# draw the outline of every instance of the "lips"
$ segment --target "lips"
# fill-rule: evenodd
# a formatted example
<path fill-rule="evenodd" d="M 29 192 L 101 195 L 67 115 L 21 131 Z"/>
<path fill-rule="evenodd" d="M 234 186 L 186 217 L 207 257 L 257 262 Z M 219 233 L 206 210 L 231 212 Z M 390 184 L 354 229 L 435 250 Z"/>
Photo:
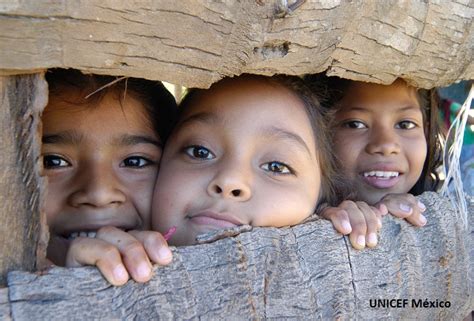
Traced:
<path fill-rule="evenodd" d="M 226 228 L 238 226 L 244 224 L 242 222 L 230 213 L 226 212 L 217 212 L 209 210 L 205 210 L 189 216 L 190 221 L 194 224 L 198 225 L 211 227 L 218 228 Z"/>
<path fill-rule="evenodd" d="M 372 167 L 371 169 L 363 171 L 360 174 L 361 178 L 365 183 L 374 188 L 381 189 L 388 189 L 393 187 L 399 182 L 400 178 L 403 173 L 397 169 L 392 166 L 385 164 L 381 164 L 376 167 Z"/>

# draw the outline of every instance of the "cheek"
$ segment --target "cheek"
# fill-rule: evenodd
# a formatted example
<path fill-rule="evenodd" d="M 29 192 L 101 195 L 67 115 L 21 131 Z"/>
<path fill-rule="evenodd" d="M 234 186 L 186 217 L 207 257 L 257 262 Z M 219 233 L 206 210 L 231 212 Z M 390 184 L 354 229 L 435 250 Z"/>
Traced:
<path fill-rule="evenodd" d="M 256 205 L 255 218 L 253 222 L 254 226 L 269 226 L 280 227 L 288 225 L 293 225 L 299 223 L 311 215 L 314 211 L 317 204 L 321 186 L 319 173 L 308 174 L 304 179 L 297 184 L 283 187 L 264 187 L 258 190 L 262 191 L 259 195 L 258 199 L 253 200 Z"/>
<path fill-rule="evenodd" d="M 60 216 L 63 210 L 66 205 L 67 197 L 69 191 L 71 187 L 67 183 L 56 178 L 48 177 L 47 176 L 46 198 L 43 206 L 43 210 L 46 214 L 47 219 L 47 223 L 51 228 Z"/>
<path fill-rule="evenodd" d="M 417 140 L 411 139 L 413 140 L 407 140 L 406 144 L 409 146 L 409 150 L 407 150 L 407 156 L 409 160 L 411 169 L 417 176 L 421 175 L 422 170 L 427 156 L 427 145 L 424 137 Z"/>
<path fill-rule="evenodd" d="M 132 201 L 134 205 L 137 210 L 138 214 L 142 219 L 144 223 L 144 228 L 149 227 L 153 192 L 153 190 L 156 180 L 156 171 L 141 178 L 137 178 L 133 179 L 127 181 L 126 178 L 124 181 L 127 187 L 127 192 L 128 196 Z"/>
<path fill-rule="evenodd" d="M 202 192 L 202 188 L 200 183 L 199 176 L 188 171 L 176 169 L 164 166 L 160 170 L 154 191 L 152 213 L 152 220 L 153 228 L 161 231 L 170 227 L 169 225 L 178 220 L 182 219 L 185 211 L 187 207 L 193 199 L 197 199 Z"/>
<path fill-rule="evenodd" d="M 334 143 L 333 147 L 336 154 L 338 158 L 342 159 L 347 160 L 353 159 L 353 156 L 361 143 L 352 135 L 347 135 L 344 130 L 339 130 L 341 131 L 336 132 L 333 139 Z"/>

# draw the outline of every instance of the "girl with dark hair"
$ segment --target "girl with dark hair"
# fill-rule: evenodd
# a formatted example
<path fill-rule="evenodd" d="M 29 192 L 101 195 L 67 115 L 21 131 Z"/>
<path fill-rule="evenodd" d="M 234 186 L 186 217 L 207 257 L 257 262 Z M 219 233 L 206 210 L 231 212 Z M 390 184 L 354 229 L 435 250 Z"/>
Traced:
<path fill-rule="evenodd" d="M 43 173 L 48 179 L 48 188 L 44 208 L 50 233 L 47 256 L 54 264 L 67 266 L 96 265 L 103 269 L 113 268 L 114 283 L 124 283 L 128 278 L 128 271 L 137 281 L 147 281 L 151 276 L 151 264 L 148 258 L 157 263 L 166 264 L 171 261 L 171 253 L 160 233 L 140 231 L 150 229 L 150 218 L 152 193 L 164 144 L 174 123 L 177 112 L 175 100 L 161 83 L 142 79 L 93 75 L 85 75 L 78 71 L 57 69 L 46 72 L 49 89 L 49 101 L 42 116 L 43 129 L 42 142 Z M 143 258 L 141 266 L 132 265 L 134 261 Z M 147 245 L 144 249 L 141 244 Z"/>
<path fill-rule="evenodd" d="M 426 225 L 426 218 L 422 215 L 426 207 L 413 196 L 426 191 L 435 191 L 441 181 L 438 174 L 442 159 L 442 133 L 438 122 L 436 98 L 434 94 L 424 90 L 418 90 L 399 78 L 392 85 L 381 85 L 316 75 L 305 78 L 313 88 L 323 93 L 323 105 L 334 113 L 332 126 L 334 152 L 345 176 L 351 180 L 355 194 L 355 200 L 365 202 L 406 220 L 417 226 Z M 322 216 L 329 218 L 340 232 L 348 234 L 354 247 L 375 246 L 377 242 L 376 232 L 381 225 L 379 216 L 356 210 L 366 205 L 357 202 L 344 202 L 338 207 L 329 207 L 322 211 Z"/>

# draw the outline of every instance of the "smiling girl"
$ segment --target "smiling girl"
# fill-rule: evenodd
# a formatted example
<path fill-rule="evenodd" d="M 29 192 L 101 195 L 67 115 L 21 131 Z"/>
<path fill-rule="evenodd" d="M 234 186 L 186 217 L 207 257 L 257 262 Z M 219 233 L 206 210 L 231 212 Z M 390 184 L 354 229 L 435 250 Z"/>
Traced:
<path fill-rule="evenodd" d="M 319 76 L 313 76 L 308 80 L 319 87 L 324 80 L 328 95 L 324 104 L 334 111 L 333 135 L 334 151 L 346 177 L 350 179 L 357 194 L 356 199 L 375 206 L 385 206 L 391 214 L 405 218 L 414 225 L 421 226 L 426 225 L 426 219 L 422 214 L 426 207 L 413 196 L 426 191 L 434 191 L 440 181 L 437 170 L 441 163 L 441 144 L 442 136 L 437 116 L 437 106 L 432 97 L 428 97 L 428 92 L 414 88 L 400 78 L 390 85 L 384 85 L 347 80 L 334 77 L 324 79 Z M 345 202 L 337 208 L 326 209 L 322 216 L 330 218 L 338 230 L 344 233 L 351 233 L 351 241 L 355 247 L 362 248 L 367 244 L 372 247 L 377 243 L 375 232 L 380 226 L 380 218 L 369 217 L 355 210 L 358 204 Z"/>
<path fill-rule="evenodd" d="M 152 235 L 137 230 L 150 230 L 151 198 L 164 143 L 175 121 L 176 104 L 172 96 L 161 83 L 132 78 L 119 79 L 109 76 L 86 75 L 74 70 L 53 70 L 46 73 L 49 89 L 49 101 L 42 116 L 43 130 L 42 145 L 43 173 L 48 179 L 48 190 L 44 207 L 50 232 L 50 239 L 47 255 L 52 262 L 59 265 L 75 266 L 87 264 L 113 266 L 115 275 L 122 283 L 129 279 L 125 267 L 113 262 L 131 262 L 142 260 L 141 266 L 130 265 L 129 271 L 136 280 L 147 280 L 151 275 L 151 265 L 148 256 L 156 262 L 167 263 L 171 260 L 171 253 L 166 246 L 164 254 L 157 251 L 167 244 L 158 232 Z M 145 238 L 149 240 L 146 254 L 137 244 L 143 244 Z"/>

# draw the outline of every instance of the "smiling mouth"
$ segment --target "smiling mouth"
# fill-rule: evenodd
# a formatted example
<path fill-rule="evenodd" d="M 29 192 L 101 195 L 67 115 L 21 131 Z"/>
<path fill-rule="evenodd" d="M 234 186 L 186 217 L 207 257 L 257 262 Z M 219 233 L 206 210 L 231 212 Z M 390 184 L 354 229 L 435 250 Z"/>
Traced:
<path fill-rule="evenodd" d="M 399 172 L 393 171 L 370 171 L 362 173 L 364 174 L 362 175 L 367 178 L 368 177 L 374 177 L 378 179 L 390 179 L 396 177 L 397 177 L 401 174 Z"/>
<path fill-rule="evenodd" d="M 363 182 L 368 185 L 374 188 L 379 189 L 388 189 L 394 187 L 398 183 L 402 173 L 395 171 L 382 171 L 374 170 L 372 171 L 368 171 L 361 174 Z"/>
<path fill-rule="evenodd" d="M 69 240 L 73 240 L 79 237 L 95 238 L 97 233 L 97 231 L 83 231 L 79 232 L 73 232 L 66 236 L 64 237 Z"/>
<path fill-rule="evenodd" d="M 100 227 L 92 228 L 87 228 L 75 230 L 71 232 L 66 232 L 61 235 L 64 238 L 70 241 L 71 241 L 79 237 L 88 238 L 96 238 L 98 230 L 103 227 L 108 226 L 112 226 L 114 225 L 105 225 Z M 126 232 L 130 230 L 129 228 L 114 226 L 114 227 L 121 230 Z"/>

